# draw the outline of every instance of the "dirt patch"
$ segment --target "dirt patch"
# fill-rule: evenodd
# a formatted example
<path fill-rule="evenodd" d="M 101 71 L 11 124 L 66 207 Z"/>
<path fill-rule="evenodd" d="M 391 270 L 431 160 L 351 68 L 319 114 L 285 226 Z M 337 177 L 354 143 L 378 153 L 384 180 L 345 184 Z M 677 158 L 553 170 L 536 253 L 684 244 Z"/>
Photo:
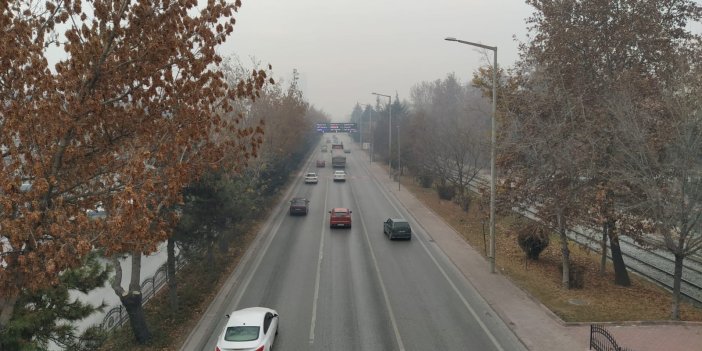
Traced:
<path fill-rule="evenodd" d="M 599 273 L 600 255 L 570 243 L 569 248 L 572 262 L 584 268 L 584 287 L 580 289 L 565 289 L 561 287 L 561 255 L 559 238 L 555 235 L 550 236 L 550 245 L 542 252 L 538 261 L 529 261 L 517 243 L 516 235 L 512 234 L 509 228 L 520 223 L 526 223 L 527 219 L 517 215 L 500 216 L 499 213 L 496 218 L 496 264 L 499 270 L 524 290 L 543 304 L 566 322 L 588 322 L 656 320 L 669 320 L 673 300 L 670 292 L 629 271 L 632 287 L 615 286 L 613 268 L 609 262 L 605 275 Z M 439 215 L 457 231 L 472 246 L 485 257 L 487 252 L 489 227 L 488 222 L 479 209 L 479 202 L 477 198 L 473 200 L 468 212 L 464 212 L 457 204 L 451 201 L 440 200 L 435 190 L 421 187 L 406 176 L 404 185 L 421 201 Z M 680 307 L 682 321 L 702 321 L 702 309 L 688 303 L 683 303 Z"/>

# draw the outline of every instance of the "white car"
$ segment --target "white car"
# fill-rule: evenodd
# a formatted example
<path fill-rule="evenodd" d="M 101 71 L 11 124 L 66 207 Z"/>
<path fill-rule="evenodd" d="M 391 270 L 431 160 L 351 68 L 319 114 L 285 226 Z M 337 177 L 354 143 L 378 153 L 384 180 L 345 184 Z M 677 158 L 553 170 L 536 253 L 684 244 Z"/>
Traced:
<path fill-rule="evenodd" d="M 279 315 L 275 310 L 263 307 L 252 307 L 232 312 L 224 329 L 217 342 L 216 351 L 271 351 L 278 331 Z"/>
<path fill-rule="evenodd" d="M 305 183 L 314 183 L 314 184 L 318 183 L 318 177 L 316 173 L 312 172 L 307 172 L 309 173 L 306 173 L 304 180 Z"/>
<path fill-rule="evenodd" d="M 342 170 L 335 170 L 333 176 L 333 181 L 338 181 L 345 182 L 346 178 L 345 177 L 346 175 L 344 171 Z"/>

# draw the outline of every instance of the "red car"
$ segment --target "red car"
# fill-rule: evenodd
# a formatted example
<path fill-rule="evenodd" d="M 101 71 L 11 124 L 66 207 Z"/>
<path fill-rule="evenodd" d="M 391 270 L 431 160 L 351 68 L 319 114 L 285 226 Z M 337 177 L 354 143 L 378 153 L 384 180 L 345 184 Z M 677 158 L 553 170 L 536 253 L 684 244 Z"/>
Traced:
<path fill-rule="evenodd" d="M 325 161 L 323 160 L 317 160 L 316 162 L 316 166 L 320 168 L 324 168 L 325 166 Z"/>
<path fill-rule="evenodd" d="M 330 215 L 330 228 L 339 227 L 346 227 L 350 228 L 352 224 L 351 217 L 352 210 L 346 208 L 334 208 L 329 211 Z"/>

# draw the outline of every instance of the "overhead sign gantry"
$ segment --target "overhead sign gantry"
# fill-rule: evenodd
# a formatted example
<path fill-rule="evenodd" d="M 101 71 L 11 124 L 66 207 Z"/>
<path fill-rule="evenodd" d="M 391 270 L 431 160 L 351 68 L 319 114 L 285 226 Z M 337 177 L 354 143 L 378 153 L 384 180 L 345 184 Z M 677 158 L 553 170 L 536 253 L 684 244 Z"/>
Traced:
<path fill-rule="evenodd" d="M 316 123 L 316 131 L 324 133 L 332 133 L 341 132 L 345 133 L 352 132 L 357 132 L 357 123 Z"/>

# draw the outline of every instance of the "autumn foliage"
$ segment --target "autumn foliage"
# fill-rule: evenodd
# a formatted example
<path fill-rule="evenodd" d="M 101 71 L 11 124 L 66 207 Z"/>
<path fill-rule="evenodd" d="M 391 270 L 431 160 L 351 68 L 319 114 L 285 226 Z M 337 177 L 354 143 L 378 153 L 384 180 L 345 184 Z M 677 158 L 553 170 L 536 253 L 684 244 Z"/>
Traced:
<path fill-rule="evenodd" d="M 269 79 L 265 70 L 252 71 L 250 77 L 229 85 L 217 67 L 222 60 L 215 50 L 233 30 L 234 15 L 241 3 L 221 0 L 201 4 L 196 1 L 47 1 L 42 7 L 28 1 L 1 2 L 0 11 L 0 149 L 4 161 L 0 170 L 0 236 L 2 240 L 2 264 L 0 268 L 0 295 L 11 300 L 24 289 L 35 290 L 58 282 L 60 272 L 78 265 L 91 250 L 100 249 L 105 256 L 129 252 L 150 253 L 169 236 L 174 216 L 168 210 L 181 201 L 182 188 L 209 168 L 221 166 L 224 159 L 230 161 L 226 167 L 239 168 L 257 154 L 263 130 L 261 125 L 240 124 L 242 118 L 232 108 L 232 101 L 245 98 L 255 99 Z M 104 220 L 91 219 L 90 210 L 105 211 Z"/>

